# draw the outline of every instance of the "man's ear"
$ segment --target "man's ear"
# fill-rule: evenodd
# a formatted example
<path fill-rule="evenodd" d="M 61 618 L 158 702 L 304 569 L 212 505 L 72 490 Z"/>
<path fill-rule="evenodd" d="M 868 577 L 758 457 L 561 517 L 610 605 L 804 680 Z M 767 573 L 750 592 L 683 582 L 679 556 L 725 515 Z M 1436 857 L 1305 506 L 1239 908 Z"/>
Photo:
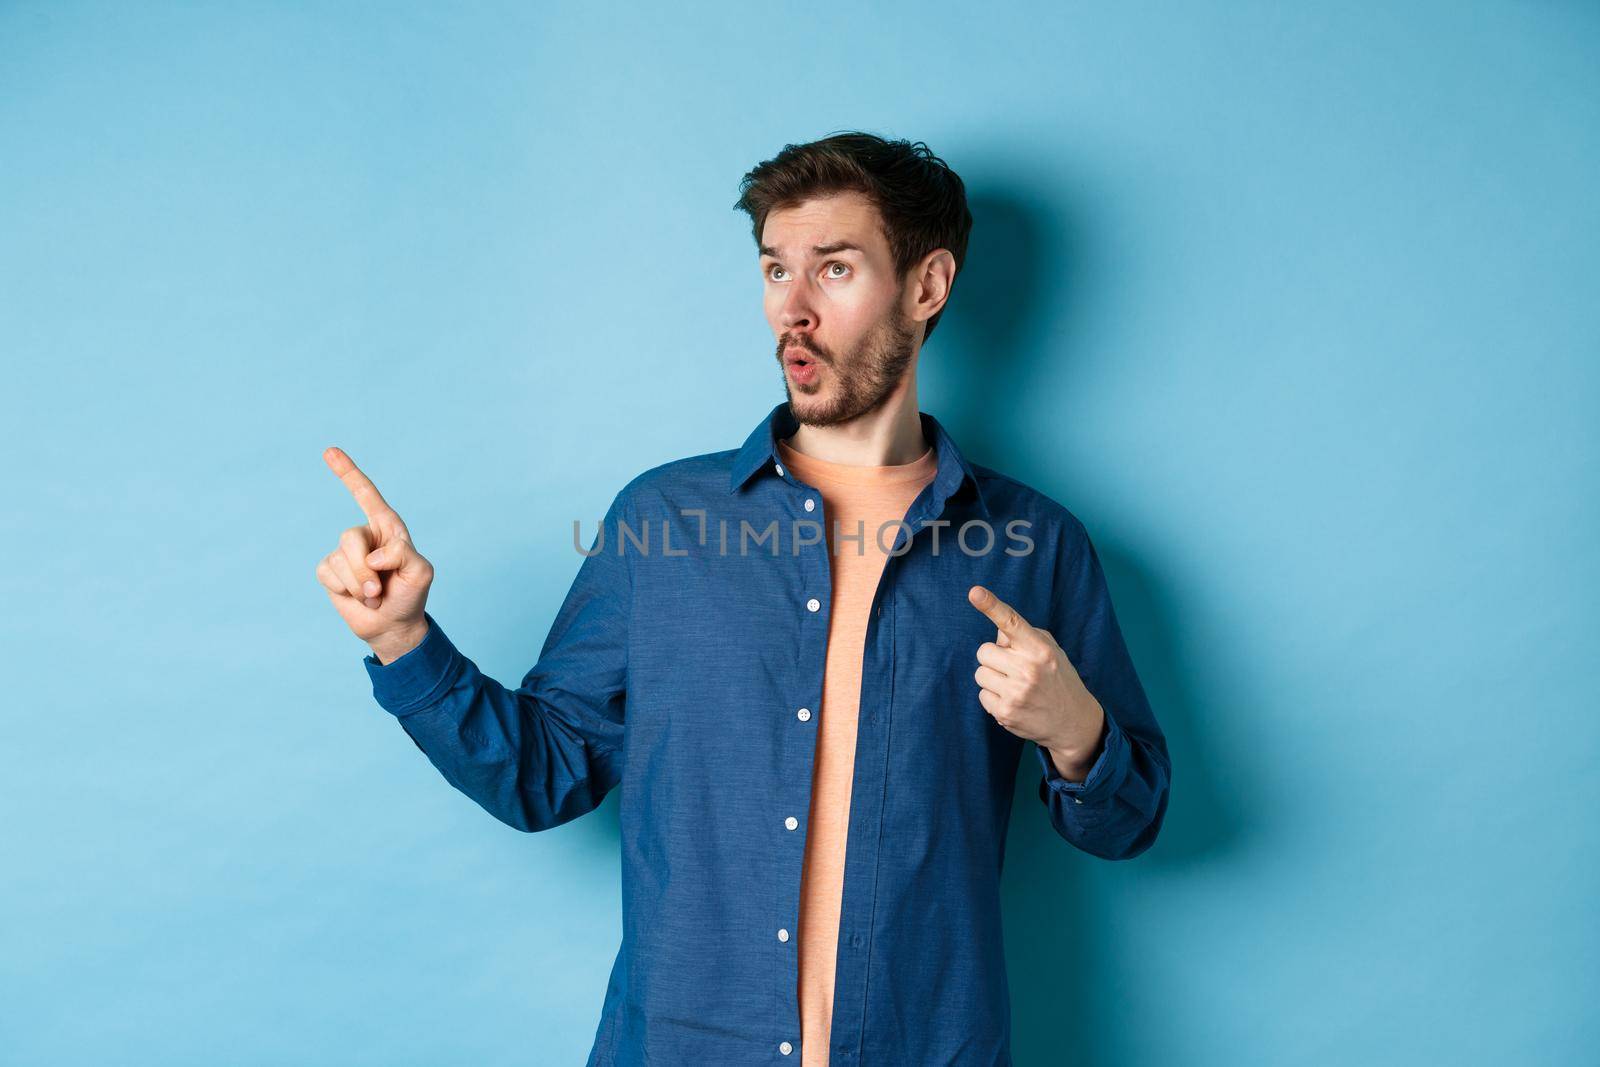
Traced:
<path fill-rule="evenodd" d="M 953 255 L 946 249 L 940 248 L 927 253 L 908 272 L 908 284 L 906 290 L 906 314 L 913 321 L 925 322 L 942 309 L 948 300 L 956 271 Z"/>

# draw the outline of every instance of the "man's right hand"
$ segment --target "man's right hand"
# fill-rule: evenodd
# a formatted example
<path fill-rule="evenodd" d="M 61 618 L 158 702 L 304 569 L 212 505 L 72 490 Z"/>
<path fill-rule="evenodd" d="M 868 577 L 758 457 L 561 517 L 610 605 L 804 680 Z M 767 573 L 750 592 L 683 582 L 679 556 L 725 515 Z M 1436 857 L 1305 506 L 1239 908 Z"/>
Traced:
<path fill-rule="evenodd" d="M 337 548 L 317 563 L 316 574 L 342 618 L 357 636 L 367 642 L 381 663 L 388 664 L 421 643 L 428 630 L 424 610 L 434 567 L 413 547 L 407 527 L 366 476 L 340 448 L 331 446 L 322 455 L 328 465 L 347 487 L 366 516 L 367 523 L 344 530 Z"/>

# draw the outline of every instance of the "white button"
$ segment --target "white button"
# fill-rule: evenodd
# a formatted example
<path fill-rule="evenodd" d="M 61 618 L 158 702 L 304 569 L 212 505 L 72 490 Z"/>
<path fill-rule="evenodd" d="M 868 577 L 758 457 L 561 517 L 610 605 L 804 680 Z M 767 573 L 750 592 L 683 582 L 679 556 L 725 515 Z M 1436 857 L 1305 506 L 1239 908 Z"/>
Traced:
<path fill-rule="evenodd" d="M 807 609 L 812 612 L 817 612 L 820 607 L 820 601 L 816 598 L 811 598 L 807 600 L 806 605 Z"/>
<path fill-rule="evenodd" d="M 783 942 L 787 942 L 789 939 L 789 932 L 785 929 L 781 928 L 778 932 L 778 939 Z"/>
<path fill-rule="evenodd" d="M 791 816 L 785 819 L 785 827 L 790 830 L 795 830 L 798 825 L 798 821 L 795 817 Z"/>
<path fill-rule="evenodd" d="M 808 721 L 811 716 L 811 711 L 807 708 L 800 708 L 797 712 L 797 716 L 800 721 Z"/>
<path fill-rule="evenodd" d="M 792 1052 L 792 1047 L 790 1043 L 784 1040 L 779 1047 L 783 1055 L 788 1055 Z"/>
<path fill-rule="evenodd" d="M 815 508 L 815 501 L 811 498 L 807 498 L 804 503 L 805 510 L 809 512 L 813 511 Z"/>
<path fill-rule="evenodd" d="M 777 474 L 781 477 L 783 474 L 783 469 L 781 464 L 775 463 L 775 469 Z"/>
<path fill-rule="evenodd" d="M 1079 804 L 1083 803 L 1080 797 L 1074 797 L 1074 802 Z"/>

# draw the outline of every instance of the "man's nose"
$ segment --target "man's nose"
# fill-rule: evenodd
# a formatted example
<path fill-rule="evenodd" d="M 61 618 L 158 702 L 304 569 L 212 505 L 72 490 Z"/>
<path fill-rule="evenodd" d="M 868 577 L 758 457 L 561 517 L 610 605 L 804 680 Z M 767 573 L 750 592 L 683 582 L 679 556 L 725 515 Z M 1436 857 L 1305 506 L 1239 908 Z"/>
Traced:
<path fill-rule="evenodd" d="M 789 288 L 780 313 L 780 323 L 784 329 L 813 328 L 817 325 L 814 294 L 809 281 L 798 278 Z"/>

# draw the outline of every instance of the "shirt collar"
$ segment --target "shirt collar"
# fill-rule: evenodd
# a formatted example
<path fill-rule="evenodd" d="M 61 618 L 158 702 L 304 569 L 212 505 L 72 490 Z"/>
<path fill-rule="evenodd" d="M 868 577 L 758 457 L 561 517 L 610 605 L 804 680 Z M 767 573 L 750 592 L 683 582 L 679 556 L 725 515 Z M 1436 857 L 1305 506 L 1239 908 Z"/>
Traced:
<path fill-rule="evenodd" d="M 968 485 L 977 511 L 985 520 L 990 517 L 974 470 L 940 422 L 929 413 L 919 412 L 925 438 L 931 442 L 936 450 L 937 468 L 931 488 L 934 513 L 938 513 L 946 501 Z M 748 436 L 734 458 L 729 489 L 730 493 L 737 493 L 757 471 L 777 463 L 777 441 L 790 437 L 799 427 L 790 409 L 788 402 L 784 401 L 775 406 Z"/>

